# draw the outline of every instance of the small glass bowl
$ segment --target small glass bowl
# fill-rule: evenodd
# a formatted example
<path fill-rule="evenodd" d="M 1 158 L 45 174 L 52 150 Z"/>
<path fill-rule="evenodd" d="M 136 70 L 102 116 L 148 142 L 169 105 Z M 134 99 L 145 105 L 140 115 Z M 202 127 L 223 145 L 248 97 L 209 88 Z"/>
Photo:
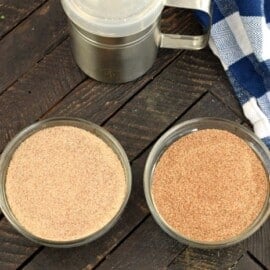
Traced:
<path fill-rule="evenodd" d="M 95 240 L 107 232 L 113 227 L 120 217 L 128 201 L 131 192 L 132 180 L 131 170 L 128 158 L 124 150 L 118 141 L 107 131 L 103 128 L 95 124 L 82 119 L 74 118 L 52 118 L 38 122 L 24 129 L 13 138 L 6 147 L 1 156 L 0 163 L 0 206 L 5 216 L 17 231 L 29 239 L 41 245 L 64 248 L 69 247 L 74 247 L 86 244 Z M 22 142 L 36 132 L 49 127 L 54 127 L 56 126 L 71 126 L 80 128 L 90 132 L 103 140 L 116 153 L 124 168 L 126 179 L 126 194 L 120 209 L 111 221 L 98 231 L 86 237 L 70 241 L 53 241 L 37 237 L 27 230 L 21 225 L 13 214 L 8 202 L 5 190 L 6 174 L 11 158 L 16 150 Z"/>
<path fill-rule="evenodd" d="M 236 135 L 245 141 L 257 155 L 261 161 L 269 178 L 270 168 L 270 154 L 268 149 L 260 139 L 256 137 L 254 133 L 239 124 L 231 121 L 215 118 L 198 118 L 184 122 L 175 126 L 166 132 L 156 143 L 150 153 L 147 160 L 144 173 L 144 190 L 148 206 L 155 220 L 164 231 L 172 237 L 181 242 L 190 246 L 204 249 L 219 248 L 227 247 L 238 243 L 249 237 L 259 229 L 267 219 L 270 214 L 269 184 L 268 187 L 267 198 L 261 212 L 258 216 L 254 223 L 238 236 L 227 240 L 215 242 L 201 242 L 186 238 L 186 237 L 175 230 L 168 224 L 159 213 L 152 196 L 151 188 L 152 186 L 152 179 L 155 168 L 159 160 L 168 147 L 177 140 L 186 135 L 204 129 L 214 129 L 225 130 Z"/>

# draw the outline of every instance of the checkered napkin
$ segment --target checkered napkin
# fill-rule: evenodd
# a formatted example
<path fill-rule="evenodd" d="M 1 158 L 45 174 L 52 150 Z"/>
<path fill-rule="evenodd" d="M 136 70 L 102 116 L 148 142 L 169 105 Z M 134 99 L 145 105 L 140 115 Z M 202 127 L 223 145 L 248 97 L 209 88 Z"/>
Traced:
<path fill-rule="evenodd" d="M 254 132 L 270 147 L 270 0 L 214 0 L 212 30 L 209 44 L 213 52 L 219 57 L 233 87 L 236 95 L 241 103 L 244 113 L 254 127 Z"/>

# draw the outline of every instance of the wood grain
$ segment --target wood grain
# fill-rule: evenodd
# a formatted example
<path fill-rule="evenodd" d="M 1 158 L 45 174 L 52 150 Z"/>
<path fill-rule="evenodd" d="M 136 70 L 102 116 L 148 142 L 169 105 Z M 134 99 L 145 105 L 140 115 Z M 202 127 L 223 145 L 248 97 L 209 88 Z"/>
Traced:
<path fill-rule="evenodd" d="M 219 76 L 218 79 L 211 89 L 211 92 L 217 97 L 233 111 L 237 114 L 242 118 L 244 117 L 243 111 L 241 106 L 235 95 L 232 87 L 227 77 L 226 75 L 225 77 L 225 72 L 221 66 L 217 65 L 217 72 L 221 74 L 224 74 L 224 76 Z"/>
<path fill-rule="evenodd" d="M 265 267 L 265 268 L 270 269 L 270 219 L 268 219 L 264 225 L 252 236 L 245 241 L 244 244 L 248 251 L 252 253 Z"/>
<path fill-rule="evenodd" d="M 65 115 L 67 111 L 69 116 L 83 117 L 80 112 L 88 112 L 94 120 L 101 123 L 107 119 L 144 86 L 158 74 L 181 53 L 181 51 L 165 50 L 161 51 L 154 65 L 147 74 L 136 81 L 127 84 L 117 85 L 111 85 L 99 83 L 91 79 L 89 79 L 80 85 L 69 95 L 67 94 L 73 90 L 74 86 L 80 84 L 86 77 L 77 67 L 73 60 L 70 49 L 69 40 L 67 40 L 41 62 L 37 64 L 5 93 L 0 98 L 1 107 L 0 112 L 1 127 L 0 132 L 0 152 L 10 138 L 14 136 L 18 131 L 35 121 L 42 116 L 48 116 Z M 165 23 L 164 28 L 170 31 L 185 29 L 185 25 L 196 27 L 192 22 L 190 14 L 186 12 L 179 13 L 176 9 L 166 9 L 164 22 L 169 18 L 171 25 Z M 47 113 L 48 109 L 56 103 L 57 105 Z M 101 107 L 103 108 L 103 113 L 99 112 Z M 180 20 L 179 15 L 182 15 Z M 66 99 L 62 100 L 67 95 Z M 61 103 L 61 106 L 57 106 Z"/>
<path fill-rule="evenodd" d="M 114 104 L 123 104 L 126 102 L 140 90 L 151 81 L 178 56 L 184 51 L 180 50 L 163 50 L 165 49 L 159 51 L 159 53 L 153 67 L 142 77 L 132 82 L 119 85 L 111 85 L 95 81 L 90 78 L 78 87 L 59 104 L 52 109 L 46 116 L 58 115 L 62 116 L 66 114 L 77 117 L 87 117 L 84 112 L 89 111 L 89 117 L 93 117 L 97 122 L 101 116 L 104 122 L 104 115 L 109 115 L 115 112 Z M 197 32 L 198 25 L 190 12 L 185 11 L 172 8 L 167 8 L 163 13 L 161 25 L 164 32 L 176 33 L 176 32 L 180 33 L 185 32 L 188 28 L 193 33 Z M 103 110 L 103 114 L 100 114 L 100 110 L 101 106 Z M 97 103 L 98 103 L 100 107 L 94 106 L 92 105 Z"/>
<path fill-rule="evenodd" d="M 115 269 L 122 270 L 120 269 L 127 270 L 139 269 L 142 270 L 151 270 L 164 269 L 166 265 L 168 265 L 181 251 L 185 249 L 184 245 L 171 238 L 160 229 L 151 216 L 128 238 L 128 240 L 115 251 L 112 256 L 108 256 L 104 262 L 96 269 L 103 270 Z"/>
<path fill-rule="evenodd" d="M 191 60 L 194 57 L 196 57 L 196 66 L 200 71 L 207 76 L 207 74 L 205 74 L 204 70 L 210 68 L 210 70 L 212 65 L 213 66 L 215 66 L 215 82 L 211 85 L 211 89 L 209 89 L 209 91 L 221 100 L 228 107 L 242 118 L 244 117 L 241 106 L 240 105 L 235 95 L 232 87 L 222 66 L 218 58 L 214 57 L 211 60 L 211 67 L 206 65 L 203 55 L 196 55 L 191 52 L 188 52 L 183 59 L 183 62 L 187 62 L 190 66 L 191 68 L 194 67 Z M 207 77 L 205 78 L 207 81 Z"/>
<path fill-rule="evenodd" d="M 217 250 L 205 250 L 190 248 L 188 248 L 182 253 L 169 265 L 168 270 L 186 269 L 199 270 L 217 270 L 215 269 L 224 270 L 230 269 L 235 262 L 241 257 L 244 251 L 243 247 L 238 246 Z"/>
<path fill-rule="evenodd" d="M 113 133 L 117 133 L 117 137 L 122 143 L 130 158 L 134 158 L 136 150 L 143 145 L 147 147 L 150 138 L 157 138 L 161 130 L 167 127 L 169 118 L 173 122 L 191 106 L 195 100 L 199 98 L 204 93 L 210 89 L 215 82 L 217 77 L 215 66 L 215 58 L 207 49 L 199 52 L 188 52 L 183 54 L 174 64 L 170 66 L 150 85 L 144 91 L 140 93 L 112 119 L 106 125 L 109 130 Z M 132 143 L 128 142 L 132 139 Z"/>
<path fill-rule="evenodd" d="M 161 51 L 153 67 L 142 77 L 133 82 L 117 85 L 112 85 L 98 82 L 89 78 L 81 84 L 79 86 L 48 112 L 42 117 L 63 116 L 68 115 L 74 117 L 78 117 L 90 119 L 93 121 L 101 124 L 109 118 L 127 102 L 141 90 L 150 82 L 169 64 L 182 52 L 170 51 Z M 102 113 L 100 112 L 102 107 Z"/>
<path fill-rule="evenodd" d="M 163 124 L 165 128 L 178 117 L 180 113 L 184 111 L 205 91 L 206 91 L 215 79 L 215 69 L 213 64 L 212 69 L 205 69 L 205 72 L 211 76 L 207 75 L 207 78 L 211 77 L 212 72 L 212 81 L 207 81 L 203 87 L 200 85 L 204 84 L 203 78 L 204 76 L 200 71 L 198 75 L 196 70 L 194 74 L 192 74 L 192 69 L 190 72 L 188 69 L 188 75 L 179 71 L 182 70 L 186 67 L 181 65 L 181 55 L 177 62 L 172 65 L 176 67 L 169 67 L 168 72 L 166 69 L 161 75 L 165 80 L 163 84 L 163 79 L 158 81 L 158 83 L 155 83 L 155 80 L 145 88 L 143 92 L 137 96 L 131 101 L 133 105 L 130 107 L 134 107 L 133 108 L 125 110 L 125 114 L 124 118 L 131 117 L 128 115 L 139 110 L 142 110 L 140 115 L 142 116 L 140 123 L 144 123 L 144 112 L 149 110 L 149 106 L 144 106 L 140 101 L 147 97 L 146 101 L 153 105 L 150 108 L 149 121 L 157 123 L 160 116 L 165 112 L 165 116 L 163 116 Z M 99 121 L 103 121 L 107 118 L 101 118 L 100 114 L 109 116 L 114 112 L 111 109 L 106 115 L 106 110 L 102 111 L 96 109 L 101 107 L 99 101 L 104 105 L 104 99 L 109 92 L 108 89 L 104 88 L 105 93 L 101 91 L 102 87 L 100 88 L 97 87 L 97 89 L 82 100 L 80 95 L 75 95 L 73 102 L 72 99 L 70 101 L 73 105 L 69 106 L 64 100 L 63 104 L 60 103 L 55 109 L 55 114 L 59 112 L 69 116 L 67 109 L 65 108 L 70 108 L 72 114 L 74 117 L 74 108 L 77 108 L 76 115 L 79 114 L 80 116 L 90 120 Z M 41 114 L 47 107 L 46 103 L 42 102 L 39 103 L 39 100 L 46 100 L 46 96 L 40 99 L 40 94 L 38 90 L 34 93 L 32 93 L 36 96 L 35 103 L 37 106 L 34 111 L 32 107 L 30 116 L 26 114 L 28 114 L 30 108 L 26 108 L 29 106 L 25 106 L 26 99 L 22 97 L 23 101 L 20 106 L 23 110 L 23 106 L 26 107 L 25 112 L 21 117 L 21 118 L 18 122 L 19 126 L 22 122 L 24 126 L 30 122 L 34 121 L 38 114 Z M 183 88 L 178 89 L 176 97 L 175 96 L 175 92 L 173 80 L 172 76 L 173 72 L 176 72 L 174 81 L 178 80 L 178 75 L 180 80 L 186 83 L 188 87 L 189 93 L 183 96 L 180 104 L 177 98 L 183 95 L 181 94 L 188 89 L 187 88 Z M 96 255 L 93 261 L 94 264 L 99 262 L 103 256 L 99 255 L 110 252 L 113 245 L 111 245 L 104 250 L 103 249 L 99 250 L 98 249 L 96 253 L 92 253 Z M 63 250 L 65 260 L 61 260 L 56 263 L 56 261 L 52 261 L 52 265 L 60 266 L 57 263 L 64 263 L 65 267 L 71 266 L 70 258 L 73 258 L 69 255 L 67 256 Z M 112 89 L 112 99 L 108 107 L 114 107 L 114 110 L 118 110 L 120 103 L 117 103 L 119 96 L 114 97 L 114 92 Z M 208 60 L 205 61 L 209 67 L 209 62 L 212 63 L 207 61 L 212 58 L 212 57 L 208 50 L 204 52 L 199 52 L 198 55 L 202 54 L 201 57 L 206 58 L 208 54 Z M 190 91 L 191 86 L 193 83 L 194 77 L 197 82 L 194 86 L 195 90 L 194 92 L 194 96 L 190 95 L 193 91 Z M 169 100 L 164 106 L 160 106 L 162 103 L 162 99 L 169 97 L 170 102 L 169 104 Z M 7 126 L 5 134 L 9 131 L 15 132 L 11 130 L 14 128 L 14 122 L 11 122 L 13 127 Z M 54 53 L 55 55 L 57 51 L 60 55 L 66 51 L 59 47 Z M 130 226 L 129 229 L 121 231 L 121 236 L 125 235 L 130 231 Z M 55 70 L 50 68 L 51 72 L 58 78 L 62 80 L 56 72 Z M 79 258 L 81 258 L 81 262 L 87 261 L 83 252 Z M 131 140 L 130 144 L 136 143 L 138 137 L 136 137 Z M 130 98 L 129 91 L 122 90 L 124 91 L 120 94 L 126 93 L 127 97 Z M 122 109 L 115 117 L 119 118 L 119 114 L 123 118 Z M 30 88 L 25 88 L 25 91 L 21 91 L 24 95 L 28 92 Z M 51 64 L 53 64 L 53 59 L 56 57 L 51 55 L 47 57 L 50 58 L 51 56 Z M 108 125 L 110 127 L 116 127 L 114 122 L 113 126 L 109 120 Z M 14 103 L 14 98 L 10 98 L 6 97 L 5 101 L 12 100 Z M 79 77 L 72 81 L 73 85 L 77 80 L 83 79 Z M 44 87 L 48 85 L 47 81 L 44 77 Z M 77 100 L 81 100 L 76 107 L 74 106 L 74 101 L 76 104 Z M 141 218 L 138 214 L 136 221 L 140 222 Z M 159 130 L 156 129 L 157 136 L 162 128 L 161 125 Z M 154 139 L 150 135 L 149 139 L 148 144 Z M 114 244 L 121 240 L 121 237 L 120 237 L 115 240 Z M 63 253 L 58 251 L 53 253 L 61 257 L 59 253 Z M 37 73 L 40 74 L 40 70 L 35 74 L 33 74 L 33 78 L 36 77 Z M 13 115 L 14 115 L 15 120 L 18 115 L 16 111 Z M 70 75 L 66 75 L 64 72 L 63 76 L 69 78 L 70 78 Z M 156 96 L 160 97 L 157 104 L 156 100 Z M 30 103 L 33 98 L 29 99 L 28 105 L 31 106 Z M 57 79 L 56 81 L 56 85 L 61 84 Z M 30 79 L 25 85 L 26 85 L 34 79 Z M 187 101 L 185 103 L 183 98 L 187 97 Z M 193 61 L 201 58 L 199 57 L 193 59 Z M 36 82 L 42 82 L 43 80 L 40 79 Z M 98 97 L 93 100 L 93 96 L 97 96 Z M 133 229 L 133 225 L 137 223 L 135 222 L 131 225 Z M 152 110 L 158 113 L 151 113 Z M 122 134 L 119 128 L 119 135 Z M 199 75 L 200 80 L 196 80 Z M 59 89 L 55 92 L 59 94 Z M 3 98 L 9 91 L 2 96 Z M 9 119 L 12 114 L 11 112 L 9 115 Z M 39 65 L 43 62 L 36 66 L 40 69 Z M 170 81 L 169 87 L 167 81 Z M 55 81 L 53 78 L 52 82 L 55 83 Z M 21 87 L 17 88 L 18 89 L 24 89 Z M 87 90 L 82 93 L 86 94 Z M 106 242 L 111 243 L 108 239 Z M 188 64 L 186 64 L 187 70 L 188 68 Z M 47 77 L 51 78 L 51 74 Z M 48 87 L 51 89 L 56 87 Z M 3 108 L 3 112 L 7 111 Z M 117 135 L 117 131 L 113 133 Z M 43 60 L 46 61 L 50 61 L 47 59 Z M 56 70 L 60 68 L 57 66 Z M 48 65 L 44 62 L 45 66 Z M 56 61 L 57 64 L 60 61 Z M 182 75 L 180 77 L 178 73 Z M 66 88 L 70 90 L 70 87 Z M 66 93 L 66 89 L 63 94 Z M 150 100 L 152 95 L 152 101 Z M 176 101 L 176 105 L 172 105 L 175 103 Z M 47 254 L 45 252 L 41 254 Z M 143 94 L 145 92 L 148 94 Z M 81 105 L 81 110 L 79 109 Z M 49 256 L 51 258 L 55 258 L 53 257 Z M 69 100 L 69 97 L 66 98 Z M 116 103 L 118 106 L 115 106 Z M 169 109 L 169 112 L 166 110 Z M 46 71 L 44 74 L 46 75 Z M 76 90 L 80 90 L 79 88 Z M 10 91 L 12 92 L 16 90 Z M 148 145 L 142 146 L 144 147 Z M 75 253 L 77 256 L 79 255 Z M 81 86 L 84 87 L 85 85 Z M 180 83 L 177 84 L 180 85 Z M 1 103 L 1 97 L 0 100 Z M 126 139 L 129 140 L 129 138 Z M 141 148 L 138 149 L 141 150 Z"/>
<path fill-rule="evenodd" d="M 0 135 L 0 151 L 2 151 L 6 143 L 21 129 L 34 122 L 62 97 L 68 93 L 79 83 L 86 78 L 84 74 L 82 74 L 74 62 L 72 57 L 68 39 L 51 54 L 44 58 L 41 62 L 37 64 L 24 76 L 0 96 L 0 120 L 1 124 Z"/>
<path fill-rule="evenodd" d="M 13 31 L 3 38 L 0 42 L 0 87 L 0 93 L 2 92 L 28 70 L 31 66 L 37 62 L 53 47 L 67 36 L 67 22 L 59 1 L 50 0 L 39 9 L 38 9 Z"/>
<path fill-rule="evenodd" d="M 247 253 L 245 253 L 233 268 L 235 270 L 263 270 L 263 268 L 258 265 Z"/>
<path fill-rule="evenodd" d="M 24 237 L 15 231 L 10 225 L 6 219 L 2 219 L 0 222 L 0 230 L 1 234 L 0 241 L 0 269 L 6 270 L 11 269 L 15 269 L 20 263 L 28 258 L 29 254 L 33 253 L 37 249 L 38 245 L 34 244 L 33 242 L 29 241 Z"/>
<path fill-rule="evenodd" d="M 188 120 L 199 117 L 214 117 L 219 118 L 226 119 L 240 123 L 242 122 L 242 118 L 241 118 L 231 110 L 224 104 L 218 99 L 211 94 L 211 92 L 209 92 L 204 96 L 203 96 L 201 100 L 200 100 L 189 110 L 181 117 L 181 121 Z"/>
<path fill-rule="evenodd" d="M 26 1 L 16 0 L 11 1 L 9 0 L 1 0 L 0 7 L 0 39 L 15 27 L 32 12 L 46 2 L 46 0 L 30 0 Z"/>

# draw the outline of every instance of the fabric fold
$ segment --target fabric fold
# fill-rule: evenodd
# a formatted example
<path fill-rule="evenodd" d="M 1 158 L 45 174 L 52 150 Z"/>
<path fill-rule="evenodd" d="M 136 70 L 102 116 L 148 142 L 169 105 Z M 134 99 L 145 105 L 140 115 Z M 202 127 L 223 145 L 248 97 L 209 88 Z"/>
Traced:
<path fill-rule="evenodd" d="M 213 7 L 213 20 L 209 45 L 212 50 L 219 58 L 223 66 L 234 89 L 236 95 L 242 106 L 244 114 L 253 126 L 255 132 L 267 145 L 270 149 L 270 5 L 269 1 L 260 0 L 254 1 L 232 0 L 214 0 Z"/>

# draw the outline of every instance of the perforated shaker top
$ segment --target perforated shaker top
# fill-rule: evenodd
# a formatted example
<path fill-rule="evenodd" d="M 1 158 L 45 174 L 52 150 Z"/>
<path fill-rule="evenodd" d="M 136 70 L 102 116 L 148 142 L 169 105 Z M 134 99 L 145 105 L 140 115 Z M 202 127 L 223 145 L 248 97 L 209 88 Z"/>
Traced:
<path fill-rule="evenodd" d="M 103 36 L 114 37 L 121 37 L 131 35 L 140 32 L 152 24 L 159 16 L 163 8 L 163 0 L 61 0 L 64 9 L 71 21 L 83 29 L 91 33 Z"/>

